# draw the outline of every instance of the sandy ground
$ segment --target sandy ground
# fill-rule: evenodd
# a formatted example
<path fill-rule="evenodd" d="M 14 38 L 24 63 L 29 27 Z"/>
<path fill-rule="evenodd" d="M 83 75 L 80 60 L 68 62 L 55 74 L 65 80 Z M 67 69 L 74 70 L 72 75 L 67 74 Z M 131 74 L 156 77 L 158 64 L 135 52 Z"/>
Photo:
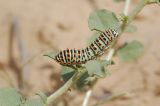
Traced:
<path fill-rule="evenodd" d="M 115 3 L 110 0 L 97 0 L 95 5 L 93 5 L 86 0 L 17 0 L 0 0 L 0 70 L 2 71 L 6 70 L 13 81 L 14 84 L 16 84 L 16 71 L 12 67 L 8 65 L 10 52 L 9 51 L 9 46 L 10 31 L 13 19 L 14 18 L 18 19 L 19 25 L 19 33 L 23 46 L 26 55 L 24 59 L 20 58 L 21 53 L 18 48 L 17 43 L 18 40 L 15 37 L 13 45 L 14 50 L 12 53 L 18 65 L 22 63 L 23 64 L 29 61 L 25 66 L 25 71 L 24 75 L 29 87 L 27 88 L 28 92 L 27 91 L 28 95 L 34 95 L 35 92 L 39 90 L 50 93 L 54 91 L 64 83 L 60 79 L 60 65 L 50 59 L 42 56 L 46 52 L 55 49 L 78 48 L 82 48 L 86 46 L 87 39 L 91 36 L 92 32 L 89 30 L 87 21 L 90 13 L 96 8 L 102 9 L 106 9 L 114 11 L 118 16 L 123 10 L 124 3 Z M 110 66 L 109 68 L 111 75 L 107 76 L 106 78 L 100 79 L 96 85 L 93 89 L 93 96 L 91 97 L 90 104 L 92 104 L 104 97 L 109 91 L 116 94 L 123 93 L 127 93 L 127 96 L 124 98 L 114 100 L 106 103 L 101 106 L 160 106 L 160 64 L 159 66 L 160 58 L 160 48 L 159 44 L 160 40 L 160 32 L 159 28 L 160 24 L 160 7 L 156 5 L 149 5 L 144 8 L 141 12 L 137 18 L 133 23 L 138 28 L 137 32 L 133 33 L 126 33 L 120 38 L 119 43 L 123 43 L 127 41 L 137 40 L 143 43 L 145 48 L 145 52 L 143 56 L 135 62 L 129 63 L 123 63 L 117 56 L 112 59 L 117 63 L 113 66 Z M 73 89 L 72 91 L 67 93 L 63 99 L 56 106 L 66 106 L 62 103 L 64 103 L 69 106 L 81 106 L 84 95 L 85 94 L 77 92 Z M 0 87 L 10 86 L 3 77 L 0 77 Z"/>

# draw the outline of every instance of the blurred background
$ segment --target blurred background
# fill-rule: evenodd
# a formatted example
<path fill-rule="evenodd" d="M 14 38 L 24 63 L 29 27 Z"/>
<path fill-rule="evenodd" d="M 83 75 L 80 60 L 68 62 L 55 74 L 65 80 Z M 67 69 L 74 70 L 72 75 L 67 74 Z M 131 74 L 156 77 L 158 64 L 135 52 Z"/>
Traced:
<path fill-rule="evenodd" d="M 49 95 L 62 86 L 64 82 L 62 81 L 60 76 L 61 70 L 61 66 L 52 59 L 42 56 L 49 51 L 62 50 L 68 48 L 84 48 L 87 44 L 87 40 L 91 37 L 92 33 L 88 27 L 88 18 L 90 13 L 96 9 L 107 9 L 113 11 L 118 15 L 123 12 L 124 6 L 124 2 L 117 3 L 112 0 L 0 0 L 0 87 L 14 87 L 20 90 L 25 96 L 31 96 L 40 90 Z M 114 94 L 127 93 L 127 96 L 109 101 L 100 106 L 160 106 L 160 48 L 159 44 L 160 40 L 160 7 L 155 4 L 145 7 L 136 18 L 132 24 L 137 27 L 137 31 L 133 33 L 125 33 L 119 38 L 118 44 L 121 45 L 127 41 L 138 40 L 144 45 L 145 53 L 140 58 L 133 62 L 127 63 L 122 62 L 116 55 L 113 59 L 116 64 L 108 67 L 111 74 L 103 79 L 100 79 L 93 89 L 93 93 L 89 102 L 91 106 L 98 101 L 104 98 L 109 94 L 114 93 Z M 58 99 L 54 106 L 81 106 L 85 93 L 72 89 L 70 90 L 62 97 Z M 133 0 L 130 9 L 135 6 L 138 0 Z"/>

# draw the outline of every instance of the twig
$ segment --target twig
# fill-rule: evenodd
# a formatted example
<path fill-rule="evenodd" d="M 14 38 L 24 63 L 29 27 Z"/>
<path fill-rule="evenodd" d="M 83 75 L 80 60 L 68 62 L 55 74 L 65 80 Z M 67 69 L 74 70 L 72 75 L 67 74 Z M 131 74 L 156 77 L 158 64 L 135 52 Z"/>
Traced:
<path fill-rule="evenodd" d="M 20 37 L 20 32 L 19 31 L 20 27 L 19 24 L 20 26 L 19 21 L 17 17 L 14 17 L 13 22 L 15 29 L 15 33 L 16 31 L 15 35 L 17 39 L 18 44 L 17 44 L 19 49 L 21 62 L 22 64 L 26 62 L 25 61 L 27 60 L 28 55 L 26 49 L 26 48 L 23 41 L 21 35 Z M 22 84 L 23 86 L 23 88 L 26 88 L 24 86 L 26 85 L 25 82 L 27 82 L 29 78 L 29 72 L 28 68 L 30 67 L 26 66 L 23 66 L 25 67 L 21 67 L 21 69 L 22 73 L 21 71 L 22 75 L 21 73 L 23 80 Z"/>
<path fill-rule="evenodd" d="M 9 66 L 14 70 L 12 71 L 16 73 L 15 74 L 17 77 L 18 87 L 19 89 L 23 88 L 23 81 L 21 68 L 20 68 L 15 60 L 14 56 L 13 52 L 14 54 L 14 49 L 13 45 L 14 39 L 17 34 L 19 34 L 19 28 L 17 24 L 13 18 L 12 24 L 11 22 L 11 27 L 9 39 L 9 46 L 8 50 L 9 56 L 8 55 L 9 59 Z"/>
<path fill-rule="evenodd" d="M 110 61 L 112 58 L 115 50 L 112 48 L 109 50 L 109 52 L 106 58 L 107 61 Z"/>
<path fill-rule="evenodd" d="M 87 106 L 89 101 L 89 97 L 90 98 L 92 94 L 92 90 L 91 89 L 87 91 L 84 99 L 83 102 L 82 106 Z M 109 50 L 109 52 L 106 58 L 107 61 L 110 61 L 112 58 L 115 50 L 112 48 Z"/>
<path fill-rule="evenodd" d="M 120 93 L 122 94 L 116 94 L 109 97 L 107 95 L 107 99 L 106 97 L 105 99 L 100 101 L 93 105 L 94 106 L 98 106 L 103 104 L 107 102 L 107 101 L 111 101 L 116 99 L 120 97 L 122 97 L 126 95 L 125 93 Z"/>
<path fill-rule="evenodd" d="M 75 74 L 60 88 L 54 93 L 52 94 L 48 97 L 46 102 L 47 106 L 53 102 L 59 97 L 63 94 L 68 91 L 71 86 L 75 83 L 76 83 L 76 81 L 87 71 L 82 69 L 80 70 L 76 70 Z"/>
<path fill-rule="evenodd" d="M 141 0 L 131 12 L 129 13 L 128 14 L 126 17 L 125 16 L 123 20 L 122 18 L 122 23 L 120 27 L 119 34 L 119 36 L 124 32 L 126 28 L 133 20 L 137 15 L 144 7 L 146 5 L 149 3 L 149 0 Z M 114 43 L 114 46 L 117 42 L 117 39 Z"/>
<path fill-rule="evenodd" d="M 130 4 L 131 0 L 126 0 L 125 2 L 124 11 L 123 11 L 125 16 L 129 15 L 128 14 Z"/>
<path fill-rule="evenodd" d="M 141 0 L 136 7 L 132 10 L 128 16 L 128 21 L 127 25 L 131 23 L 132 21 L 137 15 L 144 7 L 146 5 L 147 5 L 149 0 Z"/>
<path fill-rule="evenodd" d="M 68 91 L 72 84 L 73 84 L 73 80 L 74 76 L 71 78 L 69 79 L 71 80 L 69 80 L 60 88 L 54 93 L 47 98 L 47 103 L 48 105 L 52 103 L 54 100 L 55 102 L 55 99 L 63 94 Z"/>
<path fill-rule="evenodd" d="M 90 96 L 91 98 L 92 90 L 88 90 L 86 93 L 82 106 L 87 106 L 89 101 Z"/>

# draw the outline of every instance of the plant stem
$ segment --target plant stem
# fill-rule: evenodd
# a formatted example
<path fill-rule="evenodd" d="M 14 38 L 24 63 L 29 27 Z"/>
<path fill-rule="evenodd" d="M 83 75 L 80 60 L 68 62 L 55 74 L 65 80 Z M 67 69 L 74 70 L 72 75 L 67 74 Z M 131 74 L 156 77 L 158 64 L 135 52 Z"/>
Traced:
<path fill-rule="evenodd" d="M 141 0 L 138 4 L 128 15 L 128 17 L 125 17 L 128 19 L 126 20 L 122 23 L 121 28 L 120 34 L 122 34 L 126 28 L 133 20 L 137 15 L 143 8 L 148 2 L 148 0 Z"/>
<path fill-rule="evenodd" d="M 47 103 L 48 105 L 52 103 L 55 99 L 63 94 L 68 91 L 68 89 L 72 86 L 74 77 L 76 76 L 74 74 L 65 84 L 54 93 L 47 98 Z"/>
<path fill-rule="evenodd" d="M 106 58 L 107 61 L 110 61 L 112 58 L 114 54 L 115 50 L 112 48 L 110 48 L 109 52 Z"/>
<path fill-rule="evenodd" d="M 82 106 L 88 106 L 89 98 L 90 98 L 92 94 L 92 90 L 91 89 L 87 91 L 83 102 Z"/>
<path fill-rule="evenodd" d="M 141 0 L 137 6 L 132 10 L 128 16 L 128 24 L 127 25 L 131 23 L 132 21 L 143 8 L 145 5 L 152 3 L 156 3 L 156 0 Z"/>
<path fill-rule="evenodd" d="M 75 74 L 60 88 L 54 93 L 50 95 L 47 99 L 47 103 L 46 101 L 47 106 L 49 106 L 49 104 L 51 104 L 53 102 L 59 97 L 63 94 L 68 91 L 71 86 L 76 83 L 76 81 L 87 71 L 83 69 L 80 70 L 76 70 Z"/>
<path fill-rule="evenodd" d="M 103 104 L 108 101 L 111 101 L 118 98 L 122 97 L 126 95 L 125 93 L 120 93 L 122 94 L 116 94 L 109 97 L 108 96 L 104 99 L 102 100 L 100 100 L 95 104 L 91 106 L 99 106 Z"/>
<path fill-rule="evenodd" d="M 132 22 L 132 21 L 143 8 L 148 2 L 148 0 L 141 0 L 137 6 L 133 9 L 133 12 L 132 10 L 128 17 L 128 24 Z"/>
<path fill-rule="evenodd" d="M 137 15 L 144 7 L 146 5 L 152 3 L 156 3 L 156 0 L 141 0 L 136 6 L 128 15 L 129 16 L 124 16 L 122 20 L 122 23 L 120 27 L 119 34 L 119 38 L 120 36 L 123 32 L 124 32 L 127 27 L 128 25 L 129 27 L 129 25 Z M 118 40 L 118 39 L 113 43 L 112 47 L 114 47 L 116 44 Z"/>
<path fill-rule="evenodd" d="M 86 93 L 85 98 L 84 98 L 82 106 L 87 106 L 90 98 L 92 94 L 92 89 L 89 89 Z M 114 54 L 114 51 L 116 51 L 112 48 L 111 48 L 106 58 L 107 61 L 110 61 L 112 58 Z"/>
<path fill-rule="evenodd" d="M 128 14 L 130 4 L 131 0 L 126 0 L 124 10 L 124 15 L 127 16 Z"/>

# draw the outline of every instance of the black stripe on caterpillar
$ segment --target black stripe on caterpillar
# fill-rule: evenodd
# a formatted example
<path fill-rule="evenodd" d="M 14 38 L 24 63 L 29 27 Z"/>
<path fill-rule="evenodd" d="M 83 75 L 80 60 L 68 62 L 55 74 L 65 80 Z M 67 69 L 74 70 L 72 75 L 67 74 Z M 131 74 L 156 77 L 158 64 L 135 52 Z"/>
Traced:
<path fill-rule="evenodd" d="M 72 49 L 68 49 L 60 51 L 55 57 L 54 59 L 59 63 L 62 65 L 74 65 L 83 64 L 90 60 L 92 60 L 96 58 L 98 56 L 102 55 L 103 53 L 110 45 L 118 36 L 118 34 L 116 30 L 112 29 L 107 29 L 109 30 L 106 30 L 99 35 L 91 44 L 84 49 L 78 50 Z"/>

